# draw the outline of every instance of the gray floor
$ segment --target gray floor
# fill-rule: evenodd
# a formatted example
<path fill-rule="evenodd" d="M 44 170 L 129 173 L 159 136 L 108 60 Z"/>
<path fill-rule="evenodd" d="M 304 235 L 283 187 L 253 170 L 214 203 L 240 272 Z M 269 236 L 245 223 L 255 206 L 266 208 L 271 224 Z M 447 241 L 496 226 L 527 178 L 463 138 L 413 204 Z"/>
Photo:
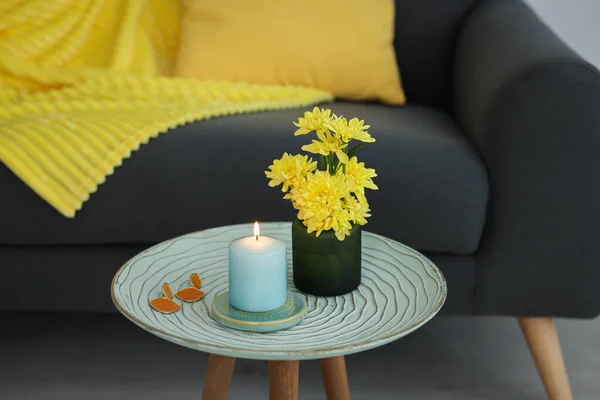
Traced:
<path fill-rule="evenodd" d="M 119 315 L 22 314 L 0 313 L 0 400 L 20 399 L 125 399 L 166 400 L 199 399 L 207 356 L 160 340 L 139 329 Z M 390 345 L 346 358 L 353 399 L 545 399 L 544 394 L 516 322 L 507 318 L 450 318 L 438 317 L 417 332 Z M 557 321 L 576 399 L 600 399 L 600 321 L 565 321 Z M 268 370 L 266 362 L 238 360 L 229 399 L 268 399 Z M 301 362 L 300 377 L 300 399 L 324 399 L 317 362 Z"/>

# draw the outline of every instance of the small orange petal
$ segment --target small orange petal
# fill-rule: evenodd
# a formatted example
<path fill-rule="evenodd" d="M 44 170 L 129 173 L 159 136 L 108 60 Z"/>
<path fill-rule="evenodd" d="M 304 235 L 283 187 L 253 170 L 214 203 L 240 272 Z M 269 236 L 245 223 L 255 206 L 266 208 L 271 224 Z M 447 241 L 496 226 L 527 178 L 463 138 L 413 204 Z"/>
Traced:
<path fill-rule="evenodd" d="M 190 281 L 193 287 L 200 289 L 202 284 L 201 280 L 198 274 L 196 273 L 192 273 L 189 278 Z"/>
<path fill-rule="evenodd" d="M 162 313 L 169 314 L 174 312 L 180 309 L 180 306 L 172 300 L 166 297 L 161 297 L 150 301 L 151 307 L 158 311 Z"/>
<path fill-rule="evenodd" d="M 205 296 L 204 292 L 198 289 L 193 287 L 188 287 L 190 288 L 185 288 L 181 290 L 180 290 L 176 293 L 176 297 L 184 301 L 189 302 L 193 302 L 201 299 Z"/>
<path fill-rule="evenodd" d="M 162 291 L 164 296 L 170 299 L 172 299 L 173 298 L 173 294 L 171 289 L 168 283 L 163 283 L 162 286 Z"/>

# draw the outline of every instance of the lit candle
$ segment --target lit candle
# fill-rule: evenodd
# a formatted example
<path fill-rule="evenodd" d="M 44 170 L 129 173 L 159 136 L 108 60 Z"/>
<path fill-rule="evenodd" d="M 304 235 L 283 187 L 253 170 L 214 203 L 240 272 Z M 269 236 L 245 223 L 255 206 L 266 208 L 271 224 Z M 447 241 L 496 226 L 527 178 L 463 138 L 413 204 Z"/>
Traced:
<path fill-rule="evenodd" d="M 231 242 L 228 249 L 229 273 L 229 300 L 231 305 L 240 310 L 251 312 L 263 312 L 273 310 L 284 305 L 287 297 L 287 284 L 286 251 L 285 244 L 280 240 L 266 236 L 260 236 L 258 221 L 254 226 L 254 236 L 245 237 Z"/>

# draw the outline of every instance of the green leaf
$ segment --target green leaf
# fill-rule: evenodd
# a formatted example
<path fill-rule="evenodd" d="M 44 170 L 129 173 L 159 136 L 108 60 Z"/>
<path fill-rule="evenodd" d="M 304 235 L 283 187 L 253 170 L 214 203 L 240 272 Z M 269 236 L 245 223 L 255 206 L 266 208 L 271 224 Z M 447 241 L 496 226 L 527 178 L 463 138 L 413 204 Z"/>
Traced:
<path fill-rule="evenodd" d="M 363 147 L 364 147 L 364 144 L 362 143 L 353 147 L 348 153 L 348 157 L 351 158 Z"/>

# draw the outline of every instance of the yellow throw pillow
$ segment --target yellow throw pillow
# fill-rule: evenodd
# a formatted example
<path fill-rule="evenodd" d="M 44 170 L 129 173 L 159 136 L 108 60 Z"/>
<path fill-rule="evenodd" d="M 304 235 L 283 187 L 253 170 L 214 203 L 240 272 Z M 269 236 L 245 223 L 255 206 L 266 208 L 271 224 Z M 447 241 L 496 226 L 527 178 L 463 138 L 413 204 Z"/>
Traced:
<path fill-rule="evenodd" d="M 400 105 L 405 103 L 393 46 L 395 17 L 393 0 L 187 0 L 182 23 L 180 49 L 175 71 L 177 76 L 194 78 L 258 83 L 308 86 L 329 91 L 337 97 L 354 100 L 380 100 L 386 103 Z"/>

